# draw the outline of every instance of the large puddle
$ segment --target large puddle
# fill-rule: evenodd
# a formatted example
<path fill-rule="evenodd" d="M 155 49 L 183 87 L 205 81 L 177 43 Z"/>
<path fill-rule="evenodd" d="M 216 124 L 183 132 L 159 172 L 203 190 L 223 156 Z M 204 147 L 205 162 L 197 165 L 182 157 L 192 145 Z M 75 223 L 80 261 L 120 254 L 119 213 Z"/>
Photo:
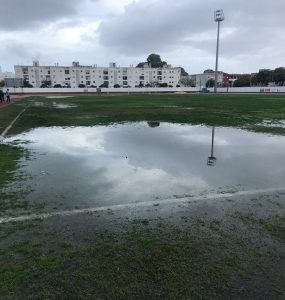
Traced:
<path fill-rule="evenodd" d="M 215 128 L 196 126 L 152 122 L 107 126 L 64 128 L 59 127 L 49 128 L 38 128 L 26 133 L 5 139 L 6 143 L 17 143 L 30 150 L 32 154 L 32 159 L 22 162 L 20 170 L 30 175 L 22 184 L 21 188 L 28 185 L 32 191 L 26 196 L 26 200 L 34 203 L 39 202 L 44 203 L 46 208 L 69 209 L 106 206 L 129 203 L 151 201 L 208 195 L 215 193 L 225 194 L 258 189 L 275 188 L 283 188 L 285 180 L 285 138 L 253 133 L 237 129 L 227 128 Z M 211 140 L 214 132 L 213 149 Z"/>

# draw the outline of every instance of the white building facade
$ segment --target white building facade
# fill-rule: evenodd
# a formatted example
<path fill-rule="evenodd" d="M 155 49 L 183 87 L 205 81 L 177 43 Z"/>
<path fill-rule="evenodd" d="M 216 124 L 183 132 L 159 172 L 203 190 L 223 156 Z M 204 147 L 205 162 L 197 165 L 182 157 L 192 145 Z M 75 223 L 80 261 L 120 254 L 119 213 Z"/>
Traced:
<path fill-rule="evenodd" d="M 106 87 L 130 87 L 156 85 L 166 84 L 171 87 L 171 86 L 176 87 L 181 77 L 181 68 L 174 68 L 170 66 L 159 68 L 152 68 L 146 64 L 143 68 L 129 67 L 117 67 L 115 63 L 110 63 L 109 67 L 86 66 L 82 66 L 77 62 L 73 62 L 71 66 L 60 66 L 56 64 L 53 66 L 40 66 L 39 61 L 34 61 L 32 66 L 28 66 L 18 65 L 14 66 L 16 78 L 22 78 L 31 85 L 36 88 L 40 87 L 44 84 L 53 87 L 57 85 L 64 87 L 78 88 L 79 87 L 99 87 L 103 85 Z"/>
<path fill-rule="evenodd" d="M 16 75 L 12 72 L 2 72 L 2 69 L 0 65 L 0 81 L 1 81 L 7 78 L 14 78 L 15 76 Z"/>
<path fill-rule="evenodd" d="M 214 71 L 210 70 L 207 70 L 203 72 L 205 73 L 189 75 L 191 76 L 190 77 L 193 81 L 196 87 L 200 87 L 201 88 L 206 87 L 208 81 L 211 80 L 215 80 L 215 75 Z M 221 85 L 223 82 L 223 72 L 220 72 L 219 70 L 217 80 L 218 85 Z"/>

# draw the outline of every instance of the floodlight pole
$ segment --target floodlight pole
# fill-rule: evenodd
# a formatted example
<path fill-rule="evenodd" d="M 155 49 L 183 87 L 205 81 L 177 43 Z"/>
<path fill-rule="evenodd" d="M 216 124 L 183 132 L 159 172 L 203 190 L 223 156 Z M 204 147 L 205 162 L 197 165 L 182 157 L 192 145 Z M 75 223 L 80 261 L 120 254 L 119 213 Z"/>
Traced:
<path fill-rule="evenodd" d="M 213 126 L 212 129 L 212 138 L 211 153 L 211 157 L 214 157 L 214 142 L 215 130 L 215 126 Z"/>
<path fill-rule="evenodd" d="M 215 11 L 215 22 L 219 23 L 218 24 L 217 38 L 216 55 L 215 75 L 215 79 L 214 92 L 215 93 L 217 92 L 217 88 L 218 72 L 218 67 L 219 49 L 219 44 L 220 26 L 220 21 L 221 23 L 224 19 L 224 14 L 222 9 Z"/>
<path fill-rule="evenodd" d="M 213 126 L 212 129 L 212 137 L 211 150 L 211 154 L 208 158 L 207 161 L 207 165 L 210 166 L 214 166 L 216 162 L 216 157 L 214 155 L 214 146 L 215 130 L 215 126 Z"/>

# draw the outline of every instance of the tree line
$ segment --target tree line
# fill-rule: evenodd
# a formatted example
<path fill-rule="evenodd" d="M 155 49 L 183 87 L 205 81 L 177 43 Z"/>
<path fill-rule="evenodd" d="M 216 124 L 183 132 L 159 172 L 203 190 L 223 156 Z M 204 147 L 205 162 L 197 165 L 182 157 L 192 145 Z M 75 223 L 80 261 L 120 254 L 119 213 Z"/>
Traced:
<path fill-rule="evenodd" d="M 278 86 L 284 86 L 285 84 L 285 68 L 283 67 L 279 67 L 273 70 L 267 69 L 265 69 L 259 70 L 259 72 L 253 75 L 246 74 L 241 76 L 241 77 L 234 82 L 233 86 L 236 87 L 240 87 L 261 86 L 268 86 L 269 83 L 271 83 Z"/>

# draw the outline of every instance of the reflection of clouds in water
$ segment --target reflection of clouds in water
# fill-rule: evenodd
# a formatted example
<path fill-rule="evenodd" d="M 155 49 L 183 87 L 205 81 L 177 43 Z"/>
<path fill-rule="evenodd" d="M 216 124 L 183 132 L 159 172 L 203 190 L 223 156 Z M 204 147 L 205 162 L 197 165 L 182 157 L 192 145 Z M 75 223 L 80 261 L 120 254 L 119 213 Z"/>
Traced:
<path fill-rule="evenodd" d="M 180 176 L 174 176 L 164 171 L 164 170 L 155 168 L 145 169 L 141 167 L 135 167 L 126 160 L 125 161 L 121 160 L 117 161 L 113 160 L 107 168 L 107 177 L 114 185 L 113 190 L 114 194 L 120 195 L 120 197 L 127 197 L 132 190 L 133 200 L 141 199 L 142 196 L 154 198 L 157 194 L 161 197 L 170 195 L 188 193 L 208 188 L 207 183 L 203 180 L 188 173 Z"/>
<path fill-rule="evenodd" d="M 240 185 L 255 187 L 270 187 L 284 184 L 285 178 L 285 169 L 279 161 L 285 158 L 282 149 L 285 145 L 285 139 L 281 137 L 272 137 L 231 128 L 222 128 L 216 127 L 215 138 L 215 154 L 217 162 L 214 168 L 209 168 L 206 163 L 211 149 L 212 128 L 208 127 L 160 123 L 160 127 L 150 128 L 146 122 L 131 124 L 108 126 L 61 128 L 38 128 L 22 135 L 6 139 L 7 142 L 20 139 L 34 142 L 23 146 L 47 153 L 46 159 L 49 165 L 51 174 L 58 172 L 58 165 L 62 170 L 59 178 L 66 178 L 66 185 L 70 185 L 70 193 L 76 189 L 83 190 L 82 194 L 92 195 L 93 199 L 108 199 L 127 202 L 152 199 L 156 197 L 170 197 L 174 195 L 196 194 L 207 189 Z M 71 177 L 70 172 L 77 174 L 83 179 L 80 183 L 77 177 Z M 42 158 L 38 157 L 36 161 L 38 169 Z"/>
<path fill-rule="evenodd" d="M 30 141 L 34 144 L 33 148 L 44 150 L 50 153 L 64 153 L 68 155 L 82 156 L 94 153 L 94 151 L 104 152 L 104 148 L 105 130 L 100 130 L 93 128 L 84 127 L 70 128 L 66 128 L 55 127 L 51 128 L 38 128 L 31 131 L 22 135 L 17 136 L 17 139 L 24 140 L 26 139 Z M 13 137 L 6 140 L 8 142 L 13 140 Z"/>

